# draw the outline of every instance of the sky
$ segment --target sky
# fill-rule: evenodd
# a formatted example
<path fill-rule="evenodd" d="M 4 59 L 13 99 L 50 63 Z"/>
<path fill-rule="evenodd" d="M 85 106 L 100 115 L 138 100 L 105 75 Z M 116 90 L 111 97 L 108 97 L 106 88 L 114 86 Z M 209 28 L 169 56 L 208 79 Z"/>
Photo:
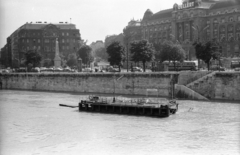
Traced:
<path fill-rule="evenodd" d="M 76 25 L 76 28 L 80 30 L 81 38 L 86 41 L 87 39 L 87 45 L 98 40 L 104 40 L 107 35 L 119 34 L 123 32 L 124 27 L 126 27 L 129 21 L 133 19 L 142 19 L 144 14 L 147 9 L 149 9 L 154 13 L 163 10 L 167 9 L 172 8 L 175 3 L 180 4 L 182 3 L 182 0 L 0 0 L 0 49 L 6 44 L 7 37 L 11 35 L 14 31 L 27 22 L 34 22 L 39 21 L 51 23 L 70 22 Z"/>

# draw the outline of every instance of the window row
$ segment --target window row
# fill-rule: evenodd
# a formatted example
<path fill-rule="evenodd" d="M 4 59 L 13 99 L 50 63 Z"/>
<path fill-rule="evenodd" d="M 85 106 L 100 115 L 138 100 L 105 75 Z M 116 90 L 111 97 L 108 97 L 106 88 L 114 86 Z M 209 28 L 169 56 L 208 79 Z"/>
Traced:
<path fill-rule="evenodd" d="M 27 47 L 23 46 L 22 49 L 22 51 L 35 50 L 41 50 L 41 46 L 31 46 L 33 47 L 25 46 Z M 55 51 L 55 47 L 44 46 L 43 50 L 44 48 L 44 51 Z M 68 46 L 62 46 L 61 45 L 60 50 L 69 50 L 72 49 Z M 71 48 L 74 50 L 76 50 L 76 47 Z"/>
<path fill-rule="evenodd" d="M 20 37 L 33 36 L 41 36 L 42 32 L 22 32 L 21 34 L 20 32 Z M 72 35 L 68 32 L 63 32 L 62 31 L 61 36 L 73 36 L 78 37 L 81 36 L 77 33 L 72 33 Z M 46 36 L 53 36 L 58 37 L 59 36 L 57 32 L 50 32 L 52 33 L 48 32 L 44 32 L 43 35 Z"/>
<path fill-rule="evenodd" d="M 225 17 L 224 19 L 224 17 L 218 20 L 219 19 L 215 19 L 214 18 L 213 23 L 219 23 L 232 22 L 236 21 L 240 22 L 240 17 L 239 15 L 235 21 L 233 16 L 230 17 Z M 207 20 L 207 24 L 210 24 L 210 20 Z M 227 19 L 227 20 L 226 21 L 226 19 Z"/>
<path fill-rule="evenodd" d="M 22 39 L 21 42 L 24 43 L 29 43 L 31 41 L 34 43 L 41 43 L 42 39 Z M 71 42 L 75 43 L 78 41 L 75 39 L 60 39 L 59 42 L 63 43 L 67 43 Z M 44 43 L 52 43 L 50 42 L 54 43 L 57 41 L 54 39 L 43 39 Z"/>

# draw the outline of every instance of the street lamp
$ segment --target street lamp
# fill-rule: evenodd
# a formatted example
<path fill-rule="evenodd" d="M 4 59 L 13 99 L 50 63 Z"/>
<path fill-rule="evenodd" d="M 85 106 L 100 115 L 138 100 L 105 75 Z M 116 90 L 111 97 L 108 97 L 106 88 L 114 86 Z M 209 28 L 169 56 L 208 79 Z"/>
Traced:
<path fill-rule="evenodd" d="M 124 35 L 125 41 L 127 52 L 127 73 L 129 69 L 129 42 L 131 39 L 135 34 L 134 32 L 133 34 L 129 35 L 128 34 Z"/>
<path fill-rule="evenodd" d="M 78 61 L 78 72 L 82 72 L 82 60 L 79 56 Z"/>

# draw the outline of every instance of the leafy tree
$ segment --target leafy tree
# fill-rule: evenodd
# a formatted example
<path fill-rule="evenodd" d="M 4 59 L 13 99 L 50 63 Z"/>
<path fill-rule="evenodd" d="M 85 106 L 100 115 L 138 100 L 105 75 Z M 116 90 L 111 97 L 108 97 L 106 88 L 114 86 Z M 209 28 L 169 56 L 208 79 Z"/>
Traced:
<path fill-rule="evenodd" d="M 26 52 L 25 55 L 26 60 L 25 62 L 26 66 L 36 67 L 41 65 L 40 64 L 42 58 L 39 52 L 35 50 L 30 50 Z"/>
<path fill-rule="evenodd" d="M 87 45 L 83 45 L 78 51 L 77 53 L 77 57 L 82 59 L 82 63 L 86 65 L 88 65 L 95 60 L 94 59 L 94 58 L 92 54 L 92 49 L 91 47 Z"/>
<path fill-rule="evenodd" d="M 108 55 L 106 51 L 106 48 L 104 47 L 100 47 L 102 48 L 98 48 L 95 52 L 96 56 L 97 57 L 103 60 L 108 60 Z"/>
<path fill-rule="evenodd" d="M 115 65 L 117 65 L 119 67 L 119 71 L 121 71 L 121 67 L 123 63 L 123 62 L 125 59 L 125 50 L 124 46 L 122 46 L 119 42 L 115 41 L 113 42 L 107 47 L 107 51 L 106 51 L 108 54 L 108 60 L 112 66 Z"/>
<path fill-rule="evenodd" d="M 155 44 L 155 46 L 154 46 L 156 51 L 155 56 L 156 60 L 162 62 L 168 60 L 166 61 L 171 61 L 170 58 L 170 53 L 172 49 L 174 44 L 170 41 L 165 41 L 161 44 Z"/>
<path fill-rule="evenodd" d="M 181 45 L 177 44 L 173 44 L 175 45 L 172 45 L 169 55 L 169 60 L 173 62 L 175 71 L 176 69 L 176 63 L 177 61 L 182 62 L 184 61 L 185 57 L 185 52 L 182 48 Z"/>
<path fill-rule="evenodd" d="M 66 64 L 70 67 L 77 66 L 77 56 L 74 54 L 69 54 L 68 57 L 67 63 Z"/>
<path fill-rule="evenodd" d="M 145 73 L 145 68 L 146 68 L 145 66 L 146 62 L 152 61 L 154 59 L 154 55 L 155 51 L 153 45 L 151 44 L 146 40 L 139 40 L 141 41 L 137 41 L 131 42 L 131 46 L 130 50 L 132 55 L 131 58 L 132 61 L 137 62 L 142 62 L 143 64 L 143 69 Z"/>
<path fill-rule="evenodd" d="M 194 42 L 193 46 L 195 47 L 196 55 L 197 59 L 200 59 L 203 60 L 207 65 L 209 71 L 210 64 L 210 61 L 213 59 L 218 59 L 219 55 L 220 55 L 218 49 L 217 51 L 217 46 L 218 46 L 216 42 L 212 41 L 208 41 L 204 43 L 202 42 Z"/>

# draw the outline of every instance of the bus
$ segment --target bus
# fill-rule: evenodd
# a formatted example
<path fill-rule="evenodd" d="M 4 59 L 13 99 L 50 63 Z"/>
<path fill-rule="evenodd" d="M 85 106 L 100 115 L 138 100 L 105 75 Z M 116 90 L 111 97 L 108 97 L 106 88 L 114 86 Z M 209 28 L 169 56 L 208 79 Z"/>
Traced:
<path fill-rule="evenodd" d="M 196 69 L 197 67 L 196 62 L 192 61 L 176 62 L 175 61 L 175 66 L 174 68 L 174 63 L 172 61 L 168 62 L 170 61 L 165 61 L 163 62 L 164 68 L 164 70 L 167 71 L 185 71 L 187 70 L 194 71 L 198 70 Z"/>
<path fill-rule="evenodd" d="M 231 61 L 231 69 L 240 68 L 240 61 Z"/>

